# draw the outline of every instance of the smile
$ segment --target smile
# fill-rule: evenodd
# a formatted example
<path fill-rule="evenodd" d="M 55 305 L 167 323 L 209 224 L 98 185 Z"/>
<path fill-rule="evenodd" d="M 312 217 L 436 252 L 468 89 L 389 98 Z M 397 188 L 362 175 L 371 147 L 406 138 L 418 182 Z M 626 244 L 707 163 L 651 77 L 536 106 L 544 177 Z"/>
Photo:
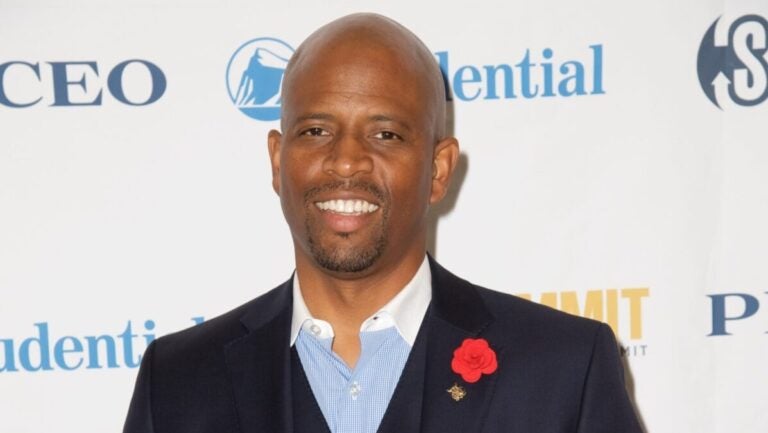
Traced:
<path fill-rule="evenodd" d="M 343 214 L 354 215 L 371 213 L 377 210 L 380 206 L 363 200 L 344 200 L 338 199 L 336 200 L 331 200 L 320 202 L 315 202 L 315 204 L 320 210 Z"/>

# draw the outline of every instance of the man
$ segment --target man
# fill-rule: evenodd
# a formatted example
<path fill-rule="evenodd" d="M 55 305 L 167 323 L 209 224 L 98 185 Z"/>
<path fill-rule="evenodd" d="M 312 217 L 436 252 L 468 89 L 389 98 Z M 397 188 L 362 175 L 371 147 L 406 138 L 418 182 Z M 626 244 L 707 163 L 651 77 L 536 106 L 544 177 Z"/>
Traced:
<path fill-rule="evenodd" d="M 319 29 L 300 46 L 289 63 L 283 80 L 281 132 L 271 131 L 268 138 L 273 181 L 294 241 L 296 272 L 289 281 L 249 303 L 194 328 L 158 339 L 145 352 L 124 433 L 253 432 L 432 432 L 629 433 L 641 431 L 624 387 L 615 339 L 607 326 L 472 285 L 448 272 L 426 255 L 427 212 L 445 196 L 459 153 L 457 141 L 445 133 L 445 86 L 433 55 L 415 35 L 397 23 L 378 15 L 362 14 L 341 18 Z"/>

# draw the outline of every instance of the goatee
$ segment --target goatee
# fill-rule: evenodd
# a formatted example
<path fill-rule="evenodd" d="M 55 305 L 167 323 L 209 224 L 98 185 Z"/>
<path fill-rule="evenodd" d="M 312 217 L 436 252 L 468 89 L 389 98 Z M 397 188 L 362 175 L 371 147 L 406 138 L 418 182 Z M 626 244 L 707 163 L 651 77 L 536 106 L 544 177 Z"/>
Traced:
<path fill-rule="evenodd" d="M 378 200 L 382 215 L 375 227 L 371 228 L 373 232 L 367 240 L 363 240 L 363 245 L 353 246 L 345 248 L 329 244 L 325 245 L 318 241 L 319 233 L 318 222 L 309 216 L 305 222 L 305 229 L 308 236 L 308 244 L 312 255 L 316 263 L 328 271 L 343 273 L 359 273 L 371 267 L 383 253 L 387 245 L 386 230 L 388 219 L 388 208 L 384 194 L 379 187 L 371 183 L 360 181 L 336 181 L 306 190 L 304 195 L 305 207 L 314 206 L 314 198 L 317 194 L 340 190 L 347 191 L 359 190 L 374 196 Z M 348 233 L 336 233 L 335 235 L 342 239 L 349 239 L 352 235 Z"/>

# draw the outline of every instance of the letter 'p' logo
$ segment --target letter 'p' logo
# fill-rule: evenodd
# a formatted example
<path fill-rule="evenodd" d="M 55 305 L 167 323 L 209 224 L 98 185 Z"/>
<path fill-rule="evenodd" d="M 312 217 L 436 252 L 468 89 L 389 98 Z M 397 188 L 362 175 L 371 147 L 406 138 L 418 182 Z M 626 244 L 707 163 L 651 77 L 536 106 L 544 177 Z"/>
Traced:
<path fill-rule="evenodd" d="M 726 325 L 728 321 L 736 321 L 745 319 L 754 315 L 759 310 L 759 301 L 755 296 L 744 293 L 728 293 L 724 294 L 706 295 L 712 300 L 712 332 L 707 336 L 733 335 L 726 331 Z"/>

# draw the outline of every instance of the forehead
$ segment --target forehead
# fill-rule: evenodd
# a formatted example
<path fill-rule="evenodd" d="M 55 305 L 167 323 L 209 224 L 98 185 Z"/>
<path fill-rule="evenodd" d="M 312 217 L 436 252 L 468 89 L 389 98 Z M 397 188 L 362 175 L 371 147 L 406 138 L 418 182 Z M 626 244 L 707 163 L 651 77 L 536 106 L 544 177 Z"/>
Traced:
<path fill-rule="evenodd" d="M 303 111 L 322 109 L 329 105 L 343 108 L 346 103 L 348 109 L 360 109 L 359 104 L 370 104 L 368 108 L 402 111 L 407 115 L 423 116 L 432 113 L 434 96 L 430 79 L 420 62 L 413 61 L 408 55 L 395 49 L 379 45 L 358 44 L 336 46 L 305 47 L 313 51 L 300 53 L 301 57 L 294 63 L 283 85 L 283 108 L 285 121 L 303 115 Z"/>

